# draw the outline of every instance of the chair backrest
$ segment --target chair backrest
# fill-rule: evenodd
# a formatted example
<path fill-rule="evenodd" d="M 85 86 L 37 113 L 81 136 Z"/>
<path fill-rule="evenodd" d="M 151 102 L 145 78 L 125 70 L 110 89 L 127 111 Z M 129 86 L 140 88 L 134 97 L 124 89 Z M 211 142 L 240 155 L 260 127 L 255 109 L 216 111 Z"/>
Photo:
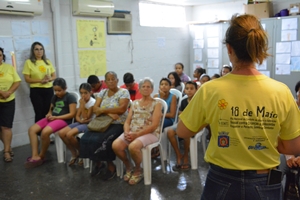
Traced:
<path fill-rule="evenodd" d="M 185 86 L 184 82 L 180 82 L 182 89 L 181 93 L 184 93 Z"/>
<path fill-rule="evenodd" d="M 76 92 L 73 91 L 68 93 L 72 95 L 76 98 L 77 104 L 77 109 L 79 106 L 80 95 Z"/>
<path fill-rule="evenodd" d="M 156 97 L 155 99 L 161 103 L 162 107 L 162 112 L 163 114 L 161 119 L 160 128 L 159 135 L 160 133 L 159 139 L 159 143 L 161 140 L 161 139 L 163 132 L 163 127 L 164 121 L 168 108 L 168 107 L 167 103 L 163 99 Z"/>
<path fill-rule="evenodd" d="M 171 94 L 176 95 L 177 101 L 177 105 L 175 119 L 174 123 L 177 123 L 179 109 L 180 107 L 182 97 L 182 93 L 178 90 L 173 88 L 171 90 L 170 88 L 170 93 L 173 93 Z"/>

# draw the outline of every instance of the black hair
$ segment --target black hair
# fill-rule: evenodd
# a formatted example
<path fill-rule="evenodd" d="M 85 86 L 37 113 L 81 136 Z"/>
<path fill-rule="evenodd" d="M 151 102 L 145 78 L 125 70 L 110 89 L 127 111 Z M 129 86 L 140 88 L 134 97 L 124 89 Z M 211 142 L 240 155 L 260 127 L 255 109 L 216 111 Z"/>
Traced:
<path fill-rule="evenodd" d="M 87 80 L 87 83 L 91 84 L 89 85 L 96 84 L 99 82 L 99 78 L 95 75 L 90 75 Z"/>
<path fill-rule="evenodd" d="M 4 53 L 4 48 L 1 48 L 0 46 L 0 51 L 2 52 L 3 56 L 3 60 L 5 63 L 6 57 Z"/>
<path fill-rule="evenodd" d="M 199 73 L 201 77 L 202 74 L 206 74 L 206 69 L 200 67 L 198 68 L 197 68 L 194 70 L 198 72 L 196 73 Z"/>
<path fill-rule="evenodd" d="M 135 81 L 134 78 L 133 74 L 132 74 L 128 72 L 129 73 L 125 73 L 123 77 L 123 81 L 125 84 L 129 84 L 134 82 Z"/>
<path fill-rule="evenodd" d="M 200 80 L 205 77 L 207 77 L 209 81 L 210 80 L 211 80 L 210 76 L 206 74 L 202 74 L 204 75 L 201 75 Z"/>
<path fill-rule="evenodd" d="M 222 77 L 218 74 L 214 74 L 212 77 L 218 78 Z"/>
<path fill-rule="evenodd" d="M 174 66 L 179 65 L 183 68 L 181 69 L 184 69 L 184 65 L 181 63 L 179 62 L 175 64 L 176 65 Z"/>
<path fill-rule="evenodd" d="M 79 86 L 79 90 L 82 89 L 87 90 L 85 91 L 91 92 L 92 90 L 92 88 L 90 84 L 88 83 L 83 83 Z"/>
<path fill-rule="evenodd" d="M 175 87 L 179 86 L 181 82 L 181 80 L 179 76 L 176 72 L 170 72 L 167 77 L 170 78 L 168 77 L 172 74 L 175 80 Z"/>
<path fill-rule="evenodd" d="M 190 84 L 194 86 L 197 91 L 198 86 L 196 82 L 191 81 L 187 81 L 185 84 L 185 85 Z"/>
<path fill-rule="evenodd" d="M 30 58 L 31 62 L 35 64 L 36 62 L 36 58 L 34 53 L 34 49 L 36 45 L 42 46 L 43 50 L 43 54 L 42 59 L 48 66 L 49 64 L 47 61 L 47 59 L 45 49 L 42 43 L 35 41 L 37 42 L 35 42 L 31 45 Z"/>
<path fill-rule="evenodd" d="M 58 86 L 65 90 L 67 87 L 67 85 L 65 79 L 61 78 L 56 78 L 53 82 L 53 86 Z"/>
<path fill-rule="evenodd" d="M 159 83 L 161 84 L 162 80 L 163 81 L 169 82 L 168 83 L 171 87 L 171 81 L 167 78 L 162 78 Z"/>
<path fill-rule="evenodd" d="M 220 76 L 222 76 L 222 72 L 223 68 L 225 68 L 229 70 L 230 73 L 232 71 L 232 67 L 228 65 L 223 65 L 223 66 L 220 72 Z"/>
<path fill-rule="evenodd" d="M 298 81 L 295 86 L 295 92 L 297 93 L 299 91 L 300 85 L 300 81 Z"/>

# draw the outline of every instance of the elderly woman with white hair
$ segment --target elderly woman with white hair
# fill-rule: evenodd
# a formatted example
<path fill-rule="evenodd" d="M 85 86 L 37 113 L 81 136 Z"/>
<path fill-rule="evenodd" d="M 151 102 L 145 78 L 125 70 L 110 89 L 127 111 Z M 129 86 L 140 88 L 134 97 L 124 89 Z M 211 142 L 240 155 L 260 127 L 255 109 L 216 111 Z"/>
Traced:
<path fill-rule="evenodd" d="M 140 165 L 142 161 L 142 154 L 141 150 L 142 148 L 159 140 L 159 132 L 161 116 L 162 114 L 161 109 L 161 105 L 158 101 L 151 97 L 154 88 L 153 85 L 153 81 L 149 78 L 145 78 L 140 81 L 139 86 L 139 90 L 142 95 L 142 98 L 133 102 L 128 116 L 125 122 L 124 127 L 124 133 L 119 136 L 113 143 L 112 147 L 115 153 L 123 162 L 126 168 L 126 173 L 123 180 L 127 182 L 131 185 L 135 185 L 143 179 L 143 174 Z M 127 147 L 132 158 L 135 164 L 134 172 L 125 150 Z"/>

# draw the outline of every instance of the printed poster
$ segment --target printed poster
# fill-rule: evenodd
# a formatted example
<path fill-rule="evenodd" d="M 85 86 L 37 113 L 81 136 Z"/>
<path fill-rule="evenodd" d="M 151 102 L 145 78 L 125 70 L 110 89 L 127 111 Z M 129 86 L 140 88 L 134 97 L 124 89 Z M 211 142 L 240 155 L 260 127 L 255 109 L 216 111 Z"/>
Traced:
<path fill-rule="evenodd" d="M 83 51 L 78 51 L 79 62 L 80 72 L 80 78 L 87 78 L 89 75 L 104 76 L 107 70 L 106 65 L 106 51 L 104 50 L 81 50 Z"/>

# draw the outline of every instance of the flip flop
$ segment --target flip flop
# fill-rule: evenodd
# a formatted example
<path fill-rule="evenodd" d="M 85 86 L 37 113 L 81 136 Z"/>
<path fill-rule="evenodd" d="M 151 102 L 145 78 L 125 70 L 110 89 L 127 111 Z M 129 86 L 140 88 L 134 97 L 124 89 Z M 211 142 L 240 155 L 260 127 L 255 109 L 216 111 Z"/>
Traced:
<path fill-rule="evenodd" d="M 25 165 L 25 168 L 33 168 L 43 164 L 44 160 L 42 159 L 36 160 L 32 160 L 31 157 L 28 157 L 24 165 Z"/>
<path fill-rule="evenodd" d="M 132 175 L 128 182 L 130 186 L 131 185 L 135 185 L 140 182 L 143 178 L 143 173 L 141 172 L 140 174 L 136 175 Z"/>
<path fill-rule="evenodd" d="M 185 170 L 183 171 L 187 170 L 190 170 L 191 169 L 191 165 L 189 164 L 182 164 L 181 166 L 181 170 Z"/>
<path fill-rule="evenodd" d="M 180 171 L 182 168 L 181 169 L 182 165 L 178 164 L 177 164 L 173 166 L 172 169 L 174 171 Z"/>

